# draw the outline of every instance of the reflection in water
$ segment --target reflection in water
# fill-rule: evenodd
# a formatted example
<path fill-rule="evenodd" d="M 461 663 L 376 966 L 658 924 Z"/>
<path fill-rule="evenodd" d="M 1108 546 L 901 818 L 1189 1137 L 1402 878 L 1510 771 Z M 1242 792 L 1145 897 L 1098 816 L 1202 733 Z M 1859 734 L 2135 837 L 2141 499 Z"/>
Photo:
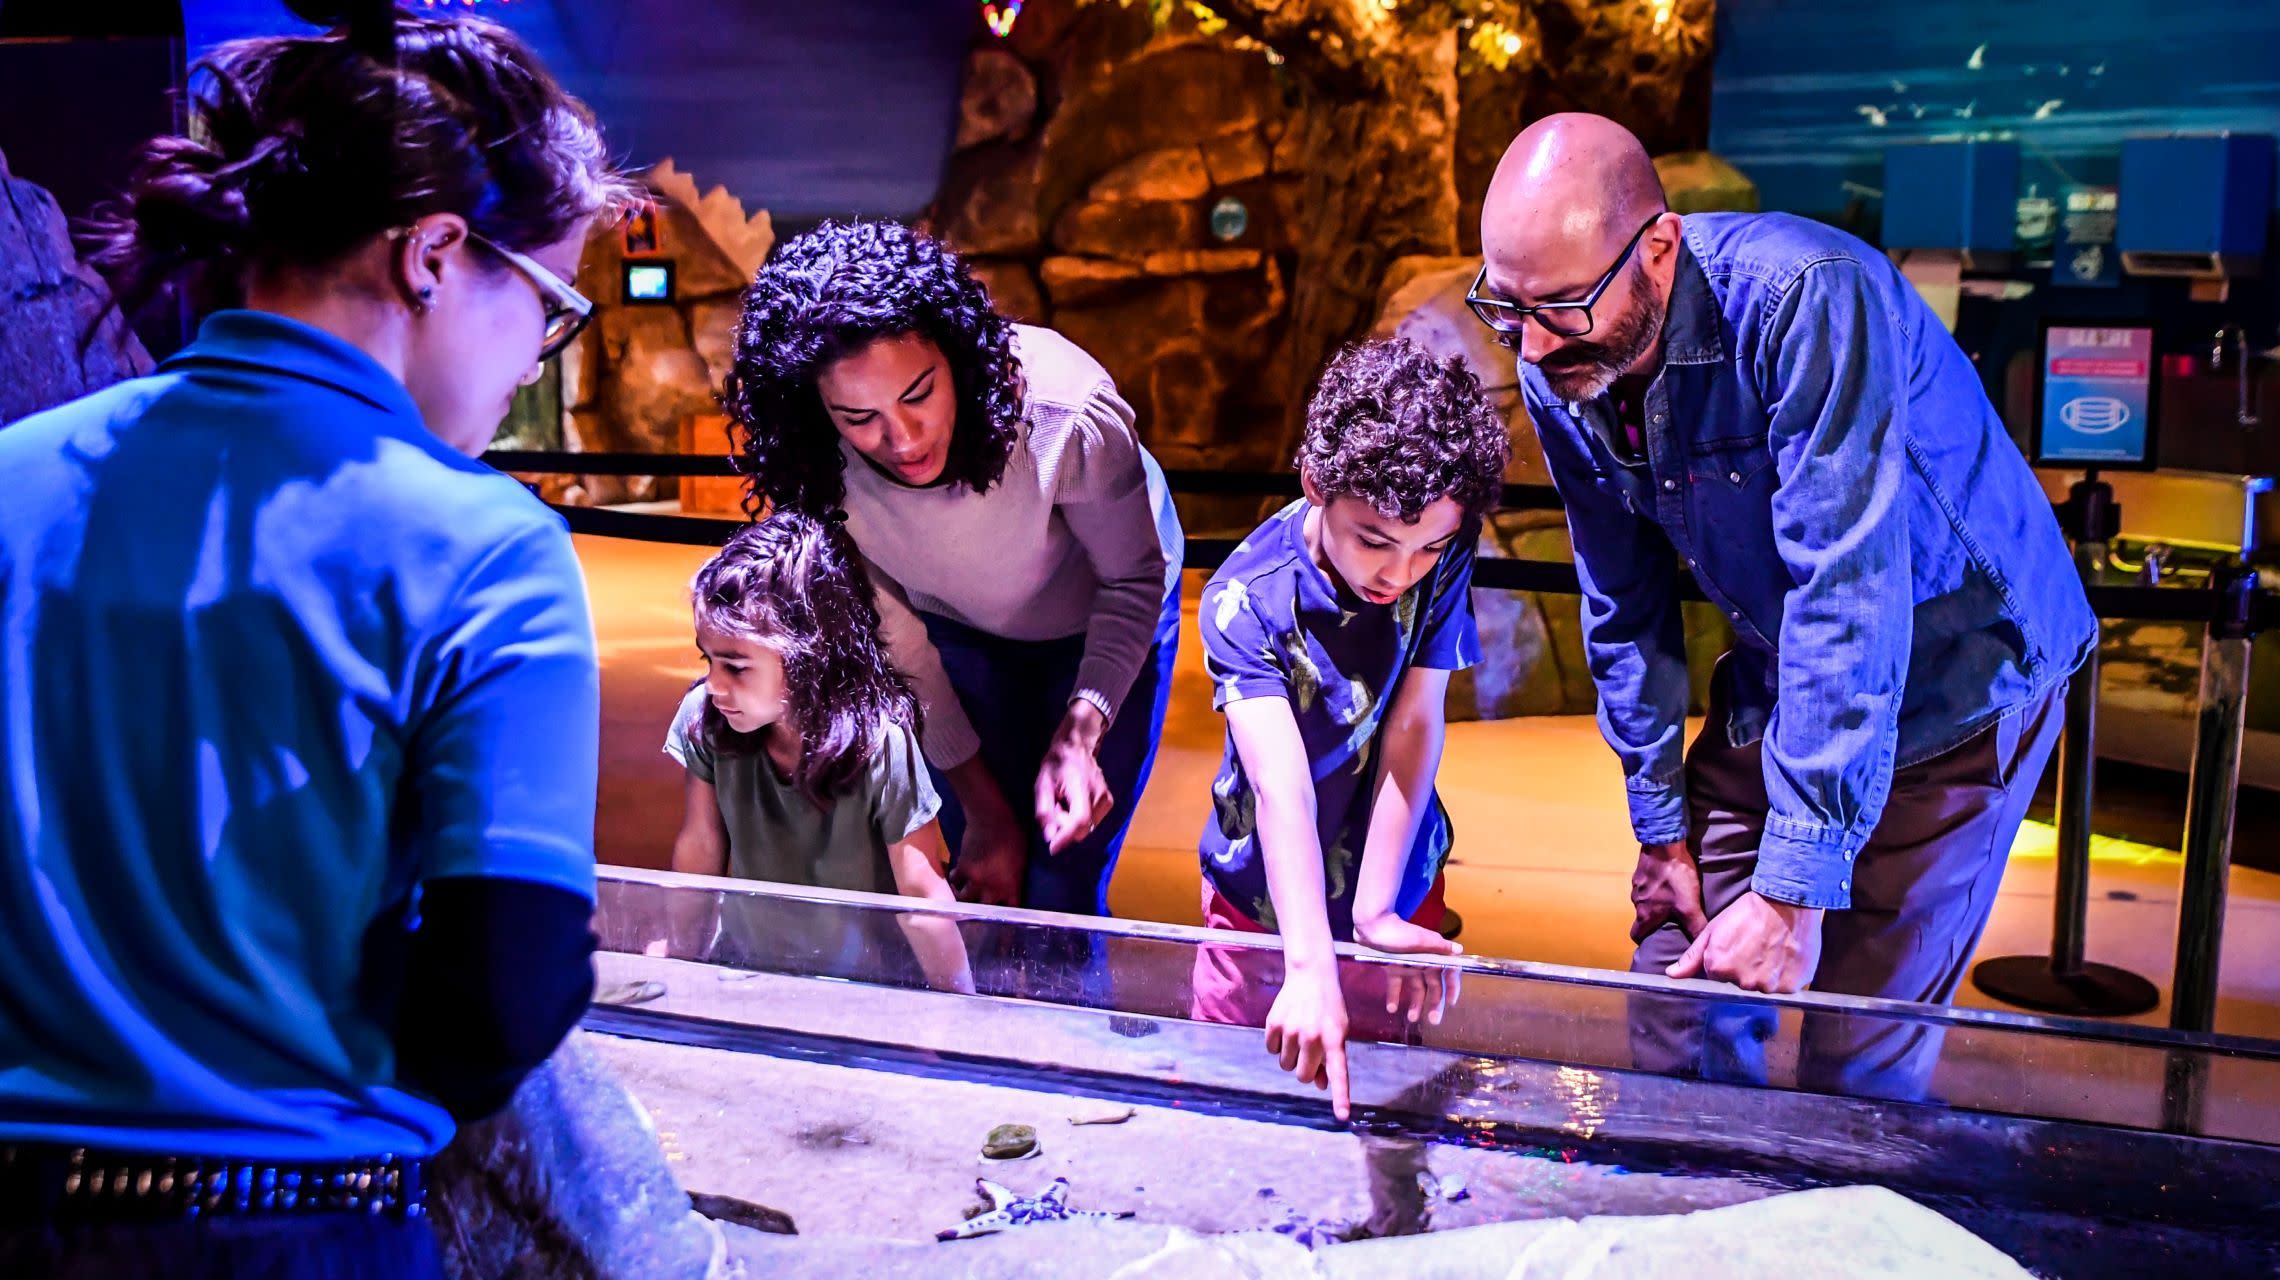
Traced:
<path fill-rule="evenodd" d="M 1556 1069 L 1556 1089 L 1567 1101 L 1568 1115 L 1562 1126 L 1562 1132 L 1588 1140 L 1596 1136 L 1607 1120 L 1608 1104 L 1614 1091 L 1614 1084 L 1601 1072 L 1564 1066 Z"/>

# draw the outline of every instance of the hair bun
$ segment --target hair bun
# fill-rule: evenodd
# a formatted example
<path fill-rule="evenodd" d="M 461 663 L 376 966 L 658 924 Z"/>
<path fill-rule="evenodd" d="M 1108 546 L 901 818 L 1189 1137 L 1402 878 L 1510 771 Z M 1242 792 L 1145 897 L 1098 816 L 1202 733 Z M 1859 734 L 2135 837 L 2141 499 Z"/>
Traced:
<path fill-rule="evenodd" d="M 353 10 L 371 5 L 360 5 L 351 0 L 283 0 L 284 7 L 301 20 L 327 29 L 343 25 L 348 21 Z"/>
<path fill-rule="evenodd" d="M 386 63 L 392 63 L 395 56 L 398 12 L 395 0 L 283 0 L 285 7 L 299 19 L 328 30 L 341 29 L 350 48 Z"/>

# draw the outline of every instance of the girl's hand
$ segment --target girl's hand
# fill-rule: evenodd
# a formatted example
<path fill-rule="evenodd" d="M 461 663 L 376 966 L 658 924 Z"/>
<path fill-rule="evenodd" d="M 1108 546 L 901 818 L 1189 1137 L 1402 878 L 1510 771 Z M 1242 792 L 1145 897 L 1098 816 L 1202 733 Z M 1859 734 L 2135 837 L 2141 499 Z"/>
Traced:
<path fill-rule="evenodd" d="M 1089 700 L 1073 700 L 1039 770 L 1035 792 L 1036 818 L 1051 853 L 1058 853 L 1088 837 L 1113 808 L 1114 797 L 1096 760 L 1097 745 L 1106 725 L 1103 715 Z"/>

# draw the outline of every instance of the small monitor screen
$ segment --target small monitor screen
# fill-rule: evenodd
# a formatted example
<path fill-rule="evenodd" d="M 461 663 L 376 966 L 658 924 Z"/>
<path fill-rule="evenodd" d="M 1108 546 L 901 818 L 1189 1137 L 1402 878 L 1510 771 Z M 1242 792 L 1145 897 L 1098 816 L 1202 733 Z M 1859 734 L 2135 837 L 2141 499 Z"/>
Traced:
<path fill-rule="evenodd" d="M 628 303 L 655 302 L 670 302 L 673 295 L 673 275 L 670 265 L 651 263 L 627 263 L 625 268 L 624 295 Z"/>
<path fill-rule="evenodd" d="M 2157 376 L 2153 328 L 2143 325 L 2053 322 L 2045 327 L 2034 462 L 2041 465 L 2130 469 L 2150 467 L 2153 456 L 2154 395 Z"/>

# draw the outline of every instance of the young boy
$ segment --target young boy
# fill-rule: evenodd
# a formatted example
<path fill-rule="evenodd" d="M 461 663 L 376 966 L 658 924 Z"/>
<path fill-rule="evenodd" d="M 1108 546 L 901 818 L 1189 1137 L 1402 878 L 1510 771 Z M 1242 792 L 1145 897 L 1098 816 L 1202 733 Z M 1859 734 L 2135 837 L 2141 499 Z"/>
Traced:
<path fill-rule="evenodd" d="M 1201 838 L 1206 924 L 1216 928 L 1283 935 L 1282 966 L 1255 947 L 1205 947 L 1193 975 L 1196 1018 L 1266 1027 L 1267 1049 L 1299 1077 L 1329 1089 L 1337 1116 L 1349 1114 L 1344 1054 L 1349 1019 L 1332 943 L 1352 939 L 1383 951 L 1457 954 L 1437 930 L 1443 916 L 1440 870 L 1451 846 L 1450 824 L 1432 789 L 1443 740 L 1446 680 L 1480 656 L 1468 592 L 1480 518 L 1494 504 L 1510 451 L 1505 425 L 1460 360 L 1438 361 L 1405 339 L 1352 346 L 1330 362 L 1313 397 L 1298 465 L 1306 498 L 1278 512 L 1241 544 L 1206 587 L 1201 609 L 1207 668 L 1229 729 L 1223 764 L 1214 785 L 1214 817 Z M 1385 993 L 1384 969 L 1370 966 L 1370 1004 L 1397 1015 L 1401 992 Z M 1396 1015 L 1354 1028 L 1397 1040 L 1404 1032 Z M 1417 1006 L 1439 1000 L 1415 989 Z"/>

